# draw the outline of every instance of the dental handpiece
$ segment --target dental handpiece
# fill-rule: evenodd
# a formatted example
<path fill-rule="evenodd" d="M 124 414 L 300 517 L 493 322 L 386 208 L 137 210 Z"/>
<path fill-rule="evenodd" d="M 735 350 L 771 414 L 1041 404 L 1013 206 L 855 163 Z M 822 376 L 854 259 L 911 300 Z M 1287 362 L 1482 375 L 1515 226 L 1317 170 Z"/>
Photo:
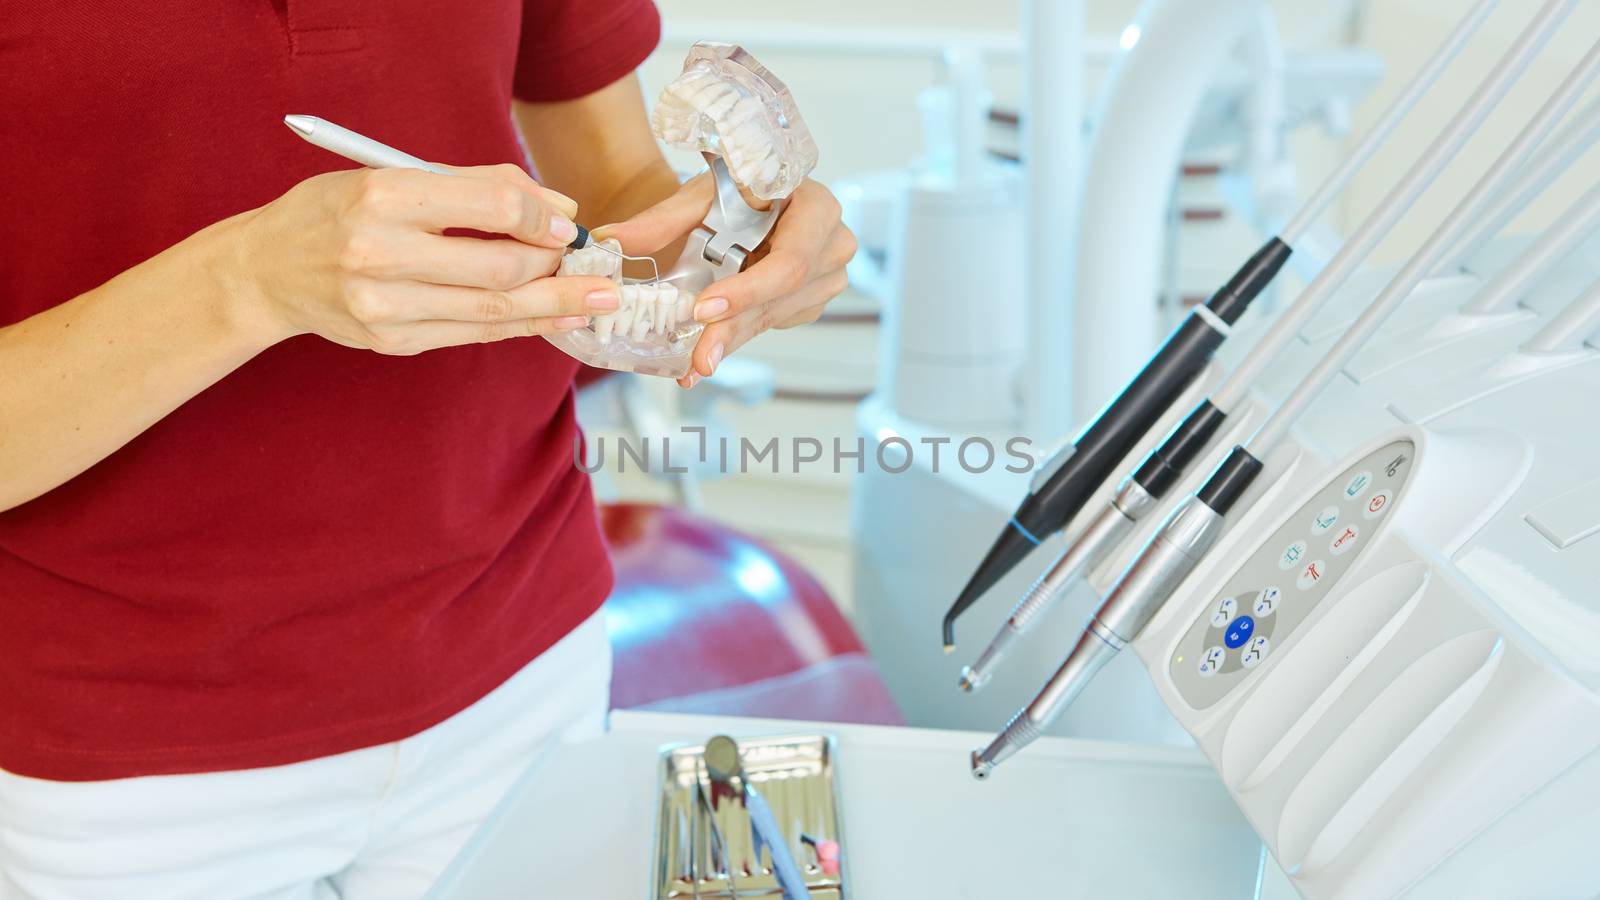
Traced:
<path fill-rule="evenodd" d="M 1178 481 L 1223 425 L 1227 413 L 1209 400 L 1201 402 L 1119 486 L 1111 501 L 1094 515 L 1077 540 L 1068 546 L 1026 593 L 976 662 L 963 669 L 959 687 L 969 692 L 983 688 L 1013 642 L 1030 631 L 1079 578 L 1101 562 L 1124 540 L 1144 514 Z M 1433 181 L 1472 129 L 1441 136 L 1413 165 L 1282 318 L 1298 323 L 1308 317 L 1348 279 L 1394 225 L 1407 206 Z M 1356 151 L 1323 186 L 1284 232 L 1295 240 L 1316 219 L 1311 210 L 1320 211 L 1359 167 L 1432 84 L 1496 5 L 1493 0 L 1484 0 L 1463 19 L 1411 81 Z M 1253 350 L 1251 357 L 1272 356 L 1289 342 L 1299 326 L 1277 328 Z M 1216 335 L 1219 346 L 1225 332 Z"/>
<path fill-rule="evenodd" d="M 1174 401 L 1200 374 L 1251 302 L 1269 285 L 1292 253 L 1292 246 L 1378 148 L 1488 17 L 1499 0 L 1479 0 L 1345 161 L 1308 200 L 1280 234 L 1268 240 L 1227 283 L 1188 316 L 1119 395 L 1068 444 L 1041 466 L 1029 491 L 944 616 L 941 635 L 946 652 L 954 650 L 954 621 L 1052 534 L 1066 526 L 1120 462 L 1156 424 Z"/>
<path fill-rule="evenodd" d="M 988 777 L 994 766 L 1033 741 L 1082 691 L 1105 663 L 1138 635 L 1214 545 L 1224 529 L 1226 518 L 1264 468 L 1263 461 L 1290 425 L 1389 315 L 1438 263 L 1582 93 L 1593 63 L 1586 58 L 1348 331 L 1301 382 L 1246 446 L 1236 447 L 1200 489 L 1177 507 L 1118 579 L 1063 664 L 1034 699 L 988 746 L 972 755 L 972 772 L 979 779 Z M 1463 113 L 1447 132 L 1475 130 L 1504 96 L 1574 6 L 1577 0 L 1549 0 L 1469 101 Z"/>
<path fill-rule="evenodd" d="M 428 162 L 321 118 L 305 115 L 285 115 L 284 122 L 294 133 L 313 145 L 350 160 L 372 168 L 402 168 L 417 169 L 434 174 L 454 175 L 449 169 Z M 634 259 L 603 245 L 591 242 L 589 229 L 575 223 L 578 234 L 566 246 L 573 250 L 596 246 L 627 259 Z"/>

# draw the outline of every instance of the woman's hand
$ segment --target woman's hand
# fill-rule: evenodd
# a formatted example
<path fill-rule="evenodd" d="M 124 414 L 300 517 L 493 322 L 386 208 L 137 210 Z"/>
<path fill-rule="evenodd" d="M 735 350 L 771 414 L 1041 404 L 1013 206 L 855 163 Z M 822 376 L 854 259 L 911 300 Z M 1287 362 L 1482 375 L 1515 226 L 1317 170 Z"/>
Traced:
<path fill-rule="evenodd" d="M 787 328 L 816 321 L 827 303 L 846 287 L 845 264 L 855 255 L 856 239 L 840 220 L 840 204 L 826 187 L 808 178 L 794 191 L 768 240 L 754 254 L 745 271 L 713 283 L 700 293 L 694 309 L 695 319 L 707 324 L 694 350 L 693 371 L 678 383 L 689 388 L 702 377 L 712 375 L 721 360 L 755 336 L 771 328 Z M 652 254 L 682 239 L 702 221 L 709 210 L 713 194 L 711 177 L 704 173 L 684 184 L 675 195 L 621 223 L 596 230 L 596 237 L 616 238 L 630 255 Z"/>
<path fill-rule="evenodd" d="M 454 176 L 400 169 L 339 171 L 311 177 L 260 209 L 241 217 L 233 235 L 232 265 L 224 273 L 235 295 L 244 297 L 270 341 L 310 332 L 341 344 L 388 354 L 413 354 L 440 347 L 526 336 L 582 327 L 590 314 L 615 310 L 620 302 L 613 282 L 601 277 L 550 277 L 575 233 L 573 201 L 540 186 L 515 165 L 455 169 Z M 448 228 L 508 235 L 513 240 L 492 240 L 445 234 Z"/>

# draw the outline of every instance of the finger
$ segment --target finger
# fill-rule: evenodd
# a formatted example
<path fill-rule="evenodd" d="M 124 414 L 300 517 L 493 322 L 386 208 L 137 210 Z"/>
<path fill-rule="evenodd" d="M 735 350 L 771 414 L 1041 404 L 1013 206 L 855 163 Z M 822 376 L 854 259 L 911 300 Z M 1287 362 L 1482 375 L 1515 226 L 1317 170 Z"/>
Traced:
<path fill-rule="evenodd" d="M 578 205 L 576 200 L 539 182 L 520 166 L 509 163 L 487 166 L 463 167 L 443 166 L 456 174 L 491 178 L 503 181 L 534 196 L 551 206 L 554 210 L 570 219 L 577 218 Z"/>
<path fill-rule="evenodd" d="M 555 249 L 563 248 L 577 236 L 576 224 L 539 195 L 513 183 L 511 174 L 483 175 L 476 169 L 454 170 L 462 174 L 443 175 L 416 170 L 390 169 L 368 171 L 357 203 L 383 218 L 410 222 L 436 234 L 455 227 L 511 236 L 526 244 Z"/>
<path fill-rule="evenodd" d="M 777 323 L 797 316 L 809 308 L 822 306 L 837 293 L 829 280 L 820 280 L 804 286 L 801 290 L 705 327 L 695 346 L 692 358 L 692 370 L 706 377 L 711 376 L 722 361 L 758 334 L 775 327 Z"/>
<path fill-rule="evenodd" d="M 430 233 L 396 229 L 380 233 L 349 249 L 345 265 L 349 270 L 375 278 L 389 280 L 413 280 L 436 284 L 504 290 L 509 290 L 557 271 L 563 250 L 531 246 L 510 240 L 488 240 L 465 236 L 443 236 Z"/>
<path fill-rule="evenodd" d="M 395 325 L 434 320 L 484 324 L 492 324 L 539 318 L 583 317 L 615 311 L 621 305 L 615 282 L 607 278 L 591 276 L 544 277 L 508 291 L 414 283 L 409 285 L 386 282 L 369 282 L 357 285 L 350 300 L 351 313 L 368 325 Z"/>
<path fill-rule="evenodd" d="M 494 342 L 513 338 L 552 334 L 584 327 L 588 320 L 584 317 L 515 319 L 501 322 L 483 323 L 443 320 L 424 321 L 373 328 L 369 345 L 372 350 L 388 355 L 411 355 L 443 347 Z"/>
<path fill-rule="evenodd" d="M 813 305 L 803 307 L 775 320 L 772 327 L 776 329 L 786 329 L 816 322 L 825 310 L 828 303 L 842 293 L 848 285 L 848 276 L 842 268 L 831 272 L 813 281 L 815 291 L 810 295 Z"/>
<path fill-rule="evenodd" d="M 839 205 L 830 192 L 817 183 L 808 181 L 797 188 L 768 242 L 766 255 L 738 274 L 711 284 L 702 292 L 694 310 L 695 319 L 704 322 L 715 322 L 799 290 L 816 276 L 813 269 L 821 248 L 825 250 L 834 238 L 834 233 L 839 227 Z"/>
<path fill-rule="evenodd" d="M 713 184 L 708 173 L 702 173 L 684 184 L 675 194 L 623 222 L 604 226 L 593 231 L 592 236 L 597 240 L 616 238 L 626 254 L 640 256 L 653 253 L 682 237 L 703 221 L 709 211 L 713 195 Z"/>

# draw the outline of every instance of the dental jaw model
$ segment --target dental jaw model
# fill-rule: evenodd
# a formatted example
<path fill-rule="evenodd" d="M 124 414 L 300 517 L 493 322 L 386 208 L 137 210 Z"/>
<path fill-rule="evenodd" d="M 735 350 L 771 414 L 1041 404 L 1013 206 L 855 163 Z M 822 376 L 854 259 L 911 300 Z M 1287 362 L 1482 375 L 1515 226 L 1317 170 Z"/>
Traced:
<path fill-rule="evenodd" d="M 693 349 L 703 328 L 691 316 L 695 298 L 711 283 L 739 272 L 750 254 L 766 240 L 782 211 L 785 200 L 815 166 L 818 151 L 786 86 L 741 48 L 730 44 L 702 42 L 691 47 L 680 76 L 664 88 L 652 117 L 653 133 L 669 146 L 699 150 L 709 165 L 714 188 L 712 206 L 669 272 L 655 280 L 632 280 L 622 277 L 620 247 L 612 240 L 569 253 L 561 262 L 560 275 L 602 275 L 617 281 L 622 302 L 616 312 L 593 317 L 587 327 L 546 337 L 558 348 L 588 365 L 679 378 L 690 371 Z"/>

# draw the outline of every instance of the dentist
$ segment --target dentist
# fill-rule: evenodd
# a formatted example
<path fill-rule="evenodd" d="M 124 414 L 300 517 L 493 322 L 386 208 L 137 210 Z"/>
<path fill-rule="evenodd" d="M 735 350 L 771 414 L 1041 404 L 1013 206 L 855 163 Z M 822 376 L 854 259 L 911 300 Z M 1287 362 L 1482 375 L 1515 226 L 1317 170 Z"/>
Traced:
<path fill-rule="evenodd" d="M 0 898 L 401 898 L 421 895 L 542 744 L 599 731 L 608 698 L 609 650 L 598 611 L 612 583 L 586 476 L 572 466 L 574 362 L 535 336 L 576 326 L 619 302 L 604 279 L 552 276 L 575 222 L 608 223 L 630 252 L 670 252 L 708 209 L 708 183 L 679 184 L 651 137 L 634 69 L 657 44 L 659 19 L 649 0 L 487 0 L 443 6 L 418 0 L 246 0 L 225 4 L 122 3 L 16 6 L 0 25 L 0 72 L 8 107 L 0 132 L 0 251 Z M 701 294 L 694 381 L 760 331 L 812 321 L 844 285 L 843 266 L 855 247 L 827 190 L 809 181 L 797 191 L 762 260 Z M 283 114 L 311 111 L 458 169 L 458 176 L 356 169 L 284 132 Z M 541 178 L 524 171 L 524 144 Z"/>

